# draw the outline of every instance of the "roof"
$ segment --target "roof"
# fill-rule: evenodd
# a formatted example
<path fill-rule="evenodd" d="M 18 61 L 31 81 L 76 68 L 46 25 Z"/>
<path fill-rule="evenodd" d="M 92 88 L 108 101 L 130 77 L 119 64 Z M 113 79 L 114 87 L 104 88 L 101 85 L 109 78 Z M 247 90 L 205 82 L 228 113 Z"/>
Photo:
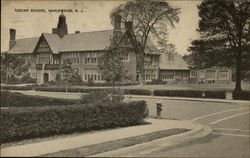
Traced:
<path fill-rule="evenodd" d="M 103 50 L 107 47 L 109 47 L 111 43 L 110 41 L 112 37 L 113 33 L 113 30 L 103 30 L 105 31 L 84 32 L 75 34 L 68 34 L 61 38 L 56 34 L 47 33 L 43 33 L 44 36 L 50 47 L 53 52 L 53 53 L 58 54 L 59 52 L 76 51 L 80 51 Z M 16 42 L 15 46 L 11 49 L 10 48 L 9 53 L 16 54 L 31 53 L 33 52 L 40 37 L 33 37 L 35 38 L 31 38 L 17 39 Z"/>
<path fill-rule="evenodd" d="M 14 47 L 8 51 L 9 53 L 16 54 L 31 53 L 32 53 L 39 39 L 39 37 L 33 37 L 35 38 L 30 38 L 18 39 L 17 38 L 16 43 Z"/>
<path fill-rule="evenodd" d="M 182 56 L 176 53 L 163 53 L 160 55 L 160 59 L 159 68 L 162 70 L 189 70 L 189 69 L 186 63 L 182 57 Z"/>
<path fill-rule="evenodd" d="M 103 50 L 107 47 L 109 47 L 111 43 L 110 41 L 112 37 L 113 33 L 113 30 L 106 30 L 102 31 L 86 32 L 84 32 L 77 34 L 71 34 L 65 35 L 62 39 L 60 50 L 60 52 L 73 51 L 80 51 L 85 50 L 83 51 L 98 50 Z"/>

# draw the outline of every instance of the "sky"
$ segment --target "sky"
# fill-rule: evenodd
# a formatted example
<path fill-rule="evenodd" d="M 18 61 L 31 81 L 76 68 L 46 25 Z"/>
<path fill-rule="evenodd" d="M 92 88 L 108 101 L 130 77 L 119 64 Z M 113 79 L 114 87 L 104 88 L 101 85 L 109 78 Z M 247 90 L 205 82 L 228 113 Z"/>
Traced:
<path fill-rule="evenodd" d="M 111 24 L 109 15 L 112 9 L 127 1 L 117 1 L 113 0 L 107 1 L 103 1 L 97 0 L 99 1 L 1 1 L 1 51 L 5 51 L 8 50 L 9 36 L 9 29 L 12 28 L 16 29 L 16 39 L 22 38 L 39 37 L 43 33 L 51 33 L 51 29 L 57 27 L 58 17 L 62 12 L 49 12 L 50 9 L 72 9 L 73 12 L 63 12 L 67 19 L 68 31 L 69 33 L 73 33 L 76 31 L 85 32 L 103 30 L 109 30 L 113 28 Z M 192 1 L 176 0 L 168 1 L 170 6 L 180 8 L 181 10 L 179 23 L 172 29 L 168 30 L 169 32 L 168 41 L 174 44 L 178 53 L 182 55 L 188 54 L 187 48 L 189 47 L 192 40 L 199 38 L 199 35 L 197 31 L 199 19 L 197 5 L 201 2 L 196 0 Z M 40 10 L 44 9 L 48 12 L 37 12 L 37 9 Z M 76 8 L 79 12 L 74 12 Z M 35 13 L 31 11 L 35 9 Z"/>

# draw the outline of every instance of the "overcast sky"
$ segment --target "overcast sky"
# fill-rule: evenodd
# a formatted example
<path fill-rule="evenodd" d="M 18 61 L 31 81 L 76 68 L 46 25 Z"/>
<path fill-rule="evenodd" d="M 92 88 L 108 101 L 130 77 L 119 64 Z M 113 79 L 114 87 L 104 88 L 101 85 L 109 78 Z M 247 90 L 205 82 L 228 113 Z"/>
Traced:
<path fill-rule="evenodd" d="M 8 49 L 9 35 L 9 29 L 13 28 L 17 30 L 16 37 L 17 39 L 22 38 L 37 37 L 41 35 L 41 33 L 51 33 L 51 29 L 57 26 L 58 16 L 62 13 L 58 12 L 48 12 L 48 10 L 51 9 L 76 9 L 80 12 L 67 13 L 63 13 L 67 16 L 68 32 L 72 33 L 78 30 L 82 32 L 113 29 L 110 23 L 109 15 L 112 9 L 120 4 L 125 3 L 125 1 L 20 1 L 1 1 L 1 51 L 4 51 Z M 182 55 L 188 53 L 186 49 L 187 49 L 191 41 L 199 37 L 199 34 L 195 31 L 198 27 L 198 14 L 197 5 L 201 1 L 169 1 L 169 3 L 172 7 L 176 7 L 181 8 L 180 21 L 175 28 L 169 31 L 169 36 L 168 40 L 176 46 L 178 53 Z M 46 9 L 47 12 L 29 12 L 19 12 L 14 9 Z"/>

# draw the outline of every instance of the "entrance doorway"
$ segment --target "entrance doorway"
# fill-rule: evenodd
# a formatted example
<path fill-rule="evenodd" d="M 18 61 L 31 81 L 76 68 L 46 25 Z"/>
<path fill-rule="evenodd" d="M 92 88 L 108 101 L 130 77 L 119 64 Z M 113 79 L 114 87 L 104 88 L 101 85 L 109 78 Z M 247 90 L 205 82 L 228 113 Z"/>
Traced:
<path fill-rule="evenodd" d="M 44 77 L 44 83 L 48 82 L 49 80 L 49 74 L 48 73 L 44 73 L 43 79 Z"/>

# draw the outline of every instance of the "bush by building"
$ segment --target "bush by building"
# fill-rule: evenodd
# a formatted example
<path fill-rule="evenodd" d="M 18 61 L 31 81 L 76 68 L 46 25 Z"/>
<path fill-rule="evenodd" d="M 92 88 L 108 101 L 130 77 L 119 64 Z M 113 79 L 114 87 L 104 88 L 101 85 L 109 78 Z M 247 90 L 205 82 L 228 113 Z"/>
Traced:
<path fill-rule="evenodd" d="M 198 98 L 202 98 L 202 91 L 192 90 L 154 90 L 153 93 L 156 96 L 166 96 L 181 97 L 189 97 Z"/>
<path fill-rule="evenodd" d="M 30 107 L 10 108 L 1 112 L 1 131 L 0 140 L 1 144 L 4 143 L 26 139 L 49 136 L 60 134 L 66 134 L 76 132 L 80 132 L 99 129 L 120 127 L 127 126 L 136 125 L 142 123 L 144 119 L 147 115 L 147 106 L 145 101 L 136 101 L 138 102 L 123 103 L 116 105 L 105 105 L 105 104 L 97 106 L 76 105 L 60 106 Z"/>
<path fill-rule="evenodd" d="M 124 89 L 124 94 L 129 95 L 151 95 L 151 91 L 146 89 Z"/>
<path fill-rule="evenodd" d="M 75 104 L 79 103 L 79 101 L 75 99 L 65 99 L 53 98 L 41 96 L 37 96 L 25 95 L 21 93 L 16 92 L 2 91 L 1 92 L 1 106 L 4 107 L 30 107 L 41 106 L 45 106 L 64 105 L 68 105 Z"/>
<path fill-rule="evenodd" d="M 226 92 L 224 91 L 205 91 L 204 94 L 205 92 L 205 96 L 203 97 L 208 98 L 223 99 L 227 98 L 226 97 Z"/>
<path fill-rule="evenodd" d="M 152 79 L 152 81 L 148 82 L 146 82 L 146 85 L 166 85 L 167 83 L 167 81 L 163 81 L 162 79 Z"/>
<path fill-rule="evenodd" d="M 250 91 L 240 91 L 236 92 L 233 92 L 233 99 L 238 100 L 250 100 Z"/>

